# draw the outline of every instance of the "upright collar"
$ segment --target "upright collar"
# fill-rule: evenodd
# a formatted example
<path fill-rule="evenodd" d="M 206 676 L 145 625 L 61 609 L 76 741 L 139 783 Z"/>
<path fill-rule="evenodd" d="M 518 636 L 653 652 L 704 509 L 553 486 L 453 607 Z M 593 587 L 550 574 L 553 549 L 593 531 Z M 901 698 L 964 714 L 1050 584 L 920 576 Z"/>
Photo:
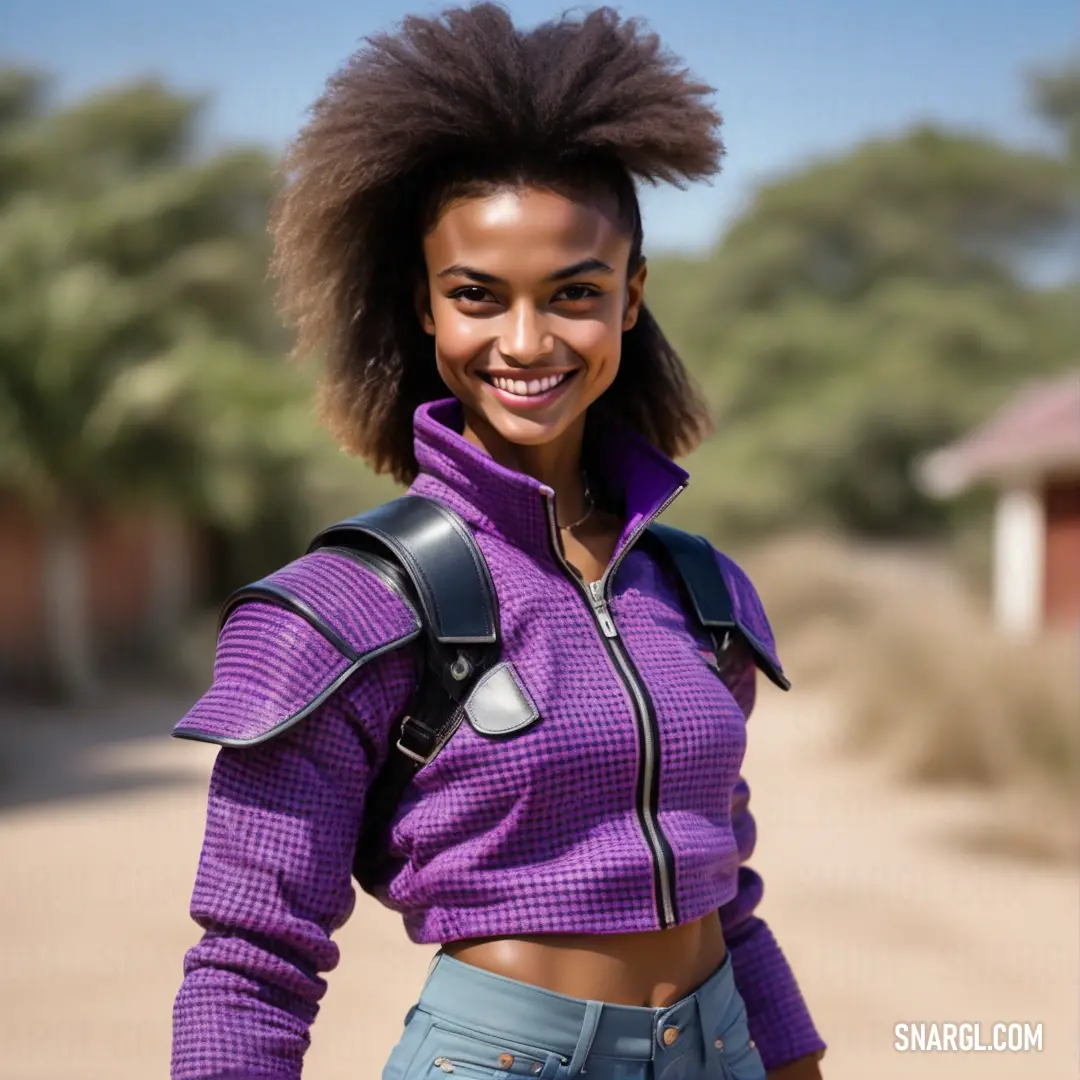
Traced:
<path fill-rule="evenodd" d="M 491 533 L 539 559 L 552 557 L 548 505 L 553 503 L 554 491 L 534 478 L 502 466 L 463 437 L 463 414 L 460 402 L 452 398 L 423 404 L 414 415 L 414 441 L 420 472 L 410 491 L 442 500 L 479 531 Z M 595 440 L 594 476 L 607 495 L 623 506 L 625 523 L 616 554 L 637 534 L 641 526 L 657 515 L 687 484 L 688 474 L 615 417 L 604 417 L 603 438 Z"/>

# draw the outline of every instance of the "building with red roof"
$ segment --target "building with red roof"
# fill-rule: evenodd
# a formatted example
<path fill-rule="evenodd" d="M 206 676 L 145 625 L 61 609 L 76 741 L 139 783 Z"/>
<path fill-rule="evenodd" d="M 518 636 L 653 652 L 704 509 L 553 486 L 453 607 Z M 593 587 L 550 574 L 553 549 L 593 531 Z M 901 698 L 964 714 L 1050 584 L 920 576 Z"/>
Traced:
<path fill-rule="evenodd" d="M 995 415 L 960 440 L 928 456 L 918 468 L 923 487 L 938 497 L 950 498 L 978 484 L 992 484 L 999 492 L 995 517 L 994 548 L 994 606 L 997 623 L 1006 631 L 1031 634 L 1048 625 L 1080 625 L 1080 374 L 1080 370 L 1026 386 Z"/>

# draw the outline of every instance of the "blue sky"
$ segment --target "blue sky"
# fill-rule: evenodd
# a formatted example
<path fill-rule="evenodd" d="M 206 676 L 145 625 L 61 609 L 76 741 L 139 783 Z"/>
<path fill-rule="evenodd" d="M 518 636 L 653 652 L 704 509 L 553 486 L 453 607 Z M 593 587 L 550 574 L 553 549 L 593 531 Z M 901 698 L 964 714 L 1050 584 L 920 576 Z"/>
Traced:
<path fill-rule="evenodd" d="M 932 120 L 986 132 L 1026 145 L 1045 139 L 1040 125 L 1025 113 L 1023 73 L 1041 61 L 1058 59 L 1078 46 L 1078 8 L 1074 0 L 696 0 L 639 0 L 618 6 L 627 14 L 641 15 L 698 74 L 717 88 L 728 152 L 724 174 L 713 186 L 701 185 L 689 191 L 646 191 L 643 199 L 649 248 L 699 249 L 709 244 L 763 178 L 876 134 L 894 133 L 920 120 Z M 295 131 L 326 78 L 366 34 L 394 23 L 406 12 L 430 13 L 447 5 L 427 0 L 258 0 L 187 0 L 179 5 L 132 0 L 13 0 L 5 5 L 0 58 L 34 64 L 56 75 L 65 98 L 137 75 L 157 74 L 179 89 L 209 91 L 215 96 L 207 127 L 211 138 L 251 140 L 282 146 Z M 511 0 L 506 4 L 523 25 L 551 17 L 570 4 L 545 0 Z"/>

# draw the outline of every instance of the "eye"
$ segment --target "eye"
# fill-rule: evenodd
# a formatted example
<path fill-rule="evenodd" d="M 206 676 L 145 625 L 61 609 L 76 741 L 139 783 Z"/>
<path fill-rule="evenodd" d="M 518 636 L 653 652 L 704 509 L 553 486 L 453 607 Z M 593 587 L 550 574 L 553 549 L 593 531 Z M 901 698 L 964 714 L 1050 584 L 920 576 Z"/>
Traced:
<path fill-rule="evenodd" d="M 592 299 L 600 295 L 600 290 L 594 286 L 586 284 L 573 284 L 566 286 L 557 293 L 555 299 L 561 299 L 570 302 L 578 302 Z"/>
<path fill-rule="evenodd" d="M 452 299 L 461 300 L 471 304 L 479 304 L 497 302 L 496 298 L 484 287 L 477 285 L 468 285 L 455 290 L 450 294 Z"/>

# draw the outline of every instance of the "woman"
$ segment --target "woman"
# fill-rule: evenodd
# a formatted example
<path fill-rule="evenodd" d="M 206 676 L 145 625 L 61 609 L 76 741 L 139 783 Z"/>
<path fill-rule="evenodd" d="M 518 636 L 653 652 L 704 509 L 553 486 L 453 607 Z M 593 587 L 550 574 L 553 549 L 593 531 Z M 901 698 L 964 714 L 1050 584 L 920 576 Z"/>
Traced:
<path fill-rule="evenodd" d="M 291 180 L 274 215 L 275 269 L 303 351 L 324 353 L 323 413 L 345 447 L 460 515 L 475 536 L 498 592 L 503 677 L 523 718 L 508 734 L 484 733 L 481 701 L 402 797 L 388 841 L 392 871 L 379 898 L 403 914 L 411 939 L 443 946 L 382 1076 L 396 1080 L 442 1075 L 634 1078 L 816 1078 L 823 1046 L 779 948 L 755 912 L 761 880 L 743 863 L 755 834 L 739 772 L 755 684 L 751 650 L 742 651 L 727 687 L 669 569 L 641 535 L 687 482 L 670 457 L 694 447 L 706 429 L 705 411 L 678 359 L 643 304 L 646 272 L 634 178 L 680 182 L 714 175 L 722 152 L 707 87 L 691 79 L 652 37 L 607 9 L 517 32 L 502 8 L 486 4 L 405 21 L 398 34 L 373 37 L 332 80 L 287 161 Z M 273 578 L 320 612 L 315 621 L 252 597 L 232 610 L 220 638 L 214 685 L 175 732 L 223 744 L 211 781 L 207 829 L 191 910 L 206 935 L 188 954 L 174 1017 L 173 1079 L 297 1077 L 336 949 L 330 938 L 354 906 L 350 867 L 370 778 L 396 750 L 387 735 L 418 686 L 415 614 L 375 573 L 326 550 L 302 558 Z M 779 670 L 754 587 L 728 558 L 714 555 L 765 669 Z"/>

